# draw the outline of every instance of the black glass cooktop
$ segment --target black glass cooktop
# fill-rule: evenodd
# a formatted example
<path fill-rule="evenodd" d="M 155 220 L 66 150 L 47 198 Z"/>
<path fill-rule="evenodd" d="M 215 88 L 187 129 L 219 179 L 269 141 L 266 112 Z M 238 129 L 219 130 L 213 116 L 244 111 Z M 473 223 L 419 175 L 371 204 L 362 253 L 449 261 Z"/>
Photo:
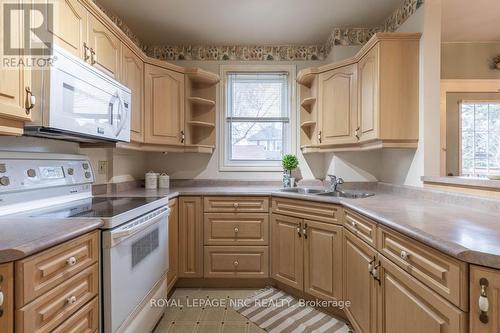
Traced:
<path fill-rule="evenodd" d="M 163 198 L 161 197 L 94 197 L 76 201 L 62 207 L 44 210 L 29 214 L 32 217 L 64 218 L 73 217 L 86 217 L 109 218 L 116 216 L 149 203 L 150 203 Z"/>

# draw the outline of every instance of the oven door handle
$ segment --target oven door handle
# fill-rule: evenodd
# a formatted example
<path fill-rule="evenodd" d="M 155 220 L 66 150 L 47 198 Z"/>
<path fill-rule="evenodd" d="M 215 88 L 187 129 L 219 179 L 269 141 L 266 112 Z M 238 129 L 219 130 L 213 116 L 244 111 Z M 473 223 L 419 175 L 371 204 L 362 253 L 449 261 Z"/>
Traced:
<path fill-rule="evenodd" d="M 111 232 L 111 238 L 113 242 L 118 239 L 123 240 L 123 238 L 128 237 L 154 224 L 158 222 L 157 221 L 165 216 L 168 216 L 170 212 L 170 209 L 167 209 L 155 216 L 131 227 L 122 229 L 120 228 Z"/>

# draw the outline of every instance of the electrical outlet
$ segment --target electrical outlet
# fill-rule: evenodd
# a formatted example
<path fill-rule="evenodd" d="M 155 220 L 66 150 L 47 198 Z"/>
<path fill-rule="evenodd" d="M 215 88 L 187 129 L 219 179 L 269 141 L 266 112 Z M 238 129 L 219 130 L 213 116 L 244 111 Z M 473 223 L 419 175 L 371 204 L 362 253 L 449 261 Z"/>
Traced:
<path fill-rule="evenodd" d="M 101 174 L 106 175 L 107 173 L 108 166 L 108 162 L 106 161 L 98 161 L 98 174 Z"/>

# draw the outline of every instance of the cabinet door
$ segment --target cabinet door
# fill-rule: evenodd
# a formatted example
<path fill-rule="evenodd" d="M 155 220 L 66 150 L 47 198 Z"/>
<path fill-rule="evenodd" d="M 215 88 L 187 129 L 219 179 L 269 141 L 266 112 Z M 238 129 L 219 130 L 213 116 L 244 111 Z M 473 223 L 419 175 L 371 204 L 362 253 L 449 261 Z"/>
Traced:
<path fill-rule="evenodd" d="M 62 47 L 69 52 L 85 60 L 84 45 L 87 39 L 87 11 L 78 0 L 60 0 L 58 1 L 51 1 L 48 3 L 52 4 L 53 15 L 48 15 L 49 22 L 48 26 L 52 28 L 53 42 Z"/>
<path fill-rule="evenodd" d="M 201 197 L 181 197 L 179 200 L 179 277 L 203 277 L 203 210 Z"/>
<path fill-rule="evenodd" d="M 176 198 L 169 201 L 170 214 L 169 219 L 168 231 L 169 243 L 169 250 L 168 254 L 169 260 L 169 267 L 167 275 L 167 282 L 170 290 L 177 280 L 178 274 L 179 232 L 179 224 L 178 199 Z"/>
<path fill-rule="evenodd" d="M 390 333 L 419 333 L 423 332 L 430 333 L 441 333 L 445 332 L 464 333 L 468 331 L 466 314 L 442 298 L 437 294 L 412 277 L 383 256 L 379 256 L 382 266 L 380 273 L 381 286 L 379 287 L 380 294 L 378 298 L 379 304 L 378 309 L 379 313 L 378 318 L 379 328 L 379 332 Z M 479 330 L 472 330 L 471 332 L 477 333 L 485 331 Z"/>
<path fill-rule="evenodd" d="M 116 79 L 119 79 L 120 65 L 120 61 L 121 41 L 102 23 L 98 19 L 91 15 L 88 15 L 88 37 L 89 47 L 94 51 L 94 55 L 90 59 L 90 63 L 97 68 L 107 74 Z"/>
<path fill-rule="evenodd" d="M 358 141 L 355 136 L 355 132 L 357 125 L 357 94 L 356 71 L 356 65 L 352 65 L 326 72 L 319 75 L 319 125 L 321 132 L 321 145 L 343 144 L 354 143 Z"/>
<path fill-rule="evenodd" d="M 470 265 L 470 272 L 470 332 L 487 333 L 495 333 L 500 332 L 500 270 L 489 269 L 484 267 Z M 480 294 L 488 300 L 489 308 L 487 312 L 480 312 L 479 305 Z"/>
<path fill-rule="evenodd" d="M 359 110 L 358 119 L 358 136 L 360 137 L 360 141 L 367 141 L 377 139 L 379 127 L 379 45 L 377 44 L 359 61 L 358 65 L 359 99 L 358 104 Z"/>
<path fill-rule="evenodd" d="M 171 145 L 184 145 L 183 132 L 184 134 L 184 74 L 179 73 L 156 66 L 146 64 L 145 71 L 145 140 L 147 143 Z"/>
<path fill-rule="evenodd" d="M 144 76 L 144 65 L 142 60 L 137 55 L 124 45 L 122 45 L 122 59 L 121 64 L 122 68 L 120 76 L 122 83 L 126 86 L 131 89 L 132 98 L 131 99 L 131 140 L 137 142 L 144 142 L 144 113 L 143 98 Z"/>
<path fill-rule="evenodd" d="M 300 290 L 303 290 L 303 240 L 301 232 L 302 220 L 297 218 L 273 214 L 271 220 L 272 227 L 271 232 L 272 236 L 271 251 L 271 268 L 273 278 L 280 282 Z"/>
<path fill-rule="evenodd" d="M 354 328 L 357 333 L 376 333 L 376 327 L 377 311 L 376 313 L 377 282 L 372 276 L 368 267 L 376 258 L 376 251 L 358 238 L 350 232 L 345 230 L 344 233 L 344 242 L 343 247 L 344 261 L 343 268 L 344 274 L 344 289 L 343 297 L 351 302 L 350 306 L 345 308 L 345 312 Z"/>
<path fill-rule="evenodd" d="M 304 220 L 304 227 L 306 231 L 304 238 L 304 290 L 309 294 L 320 298 L 333 300 L 342 298 L 342 226 L 312 221 Z"/>
<path fill-rule="evenodd" d="M 0 134 L 13 135 L 23 135 L 23 121 L 27 121 L 31 120 L 31 113 L 26 111 L 27 99 L 26 87 L 29 87 L 31 83 L 29 69 L 21 65 L 17 65 L 23 54 L 20 53 L 12 56 L 5 56 L 5 61 L 12 59 L 11 66 L 7 66 L 4 64 L 0 65 Z M 11 22 L 10 31 L 12 47 L 20 47 L 23 43 L 23 30 L 21 26 L 22 20 L 22 11 L 11 11 Z M 4 35 L 3 31 L 0 35 L 0 45 L 4 47 Z M 0 8 L 0 18 L 5 16 L 3 4 Z"/>
<path fill-rule="evenodd" d="M 0 295 L 2 299 L 2 303 L 0 306 L 0 332 L 13 332 L 14 316 L 14 292 L 13 263 L 0 264 Z"/>

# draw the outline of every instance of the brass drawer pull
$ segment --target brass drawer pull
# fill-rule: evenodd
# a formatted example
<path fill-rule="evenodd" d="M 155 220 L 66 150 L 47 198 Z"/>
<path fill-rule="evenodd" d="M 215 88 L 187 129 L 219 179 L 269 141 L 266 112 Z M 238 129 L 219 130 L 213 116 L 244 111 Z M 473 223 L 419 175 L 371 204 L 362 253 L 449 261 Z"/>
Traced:
<path fill-rule="evenodd" d="M 237 233 L 239 232 L 239 228 L 237 225 L 234 229 L 234 232 Z"/>
<path fill-rule="evenodd" d="M 72 305 L 72 304 L 76 303 L 77 299 L 77 297 L 73 295 L 74 296 L 72 296 L 68 298 L 67 299 L 66 301 L 68 305 Z"/>
<path fill-rule="evenodd" d="M 300 222 L 296 229 L 299 237 L 300 238 L 302 234 L 301 233 L 301 224 Z"/>
<path fill-rule="evenodd" d="M 376 260 L 375 256 L 369 263 L 368 266 L 368 270 L 371 275 L 374 268 L 374 263 Z"/>
<path fill-rule="evenodd" d="M 479 318 L 482 323 L 487 324 L 489 321 L 488 310 L 489 312 L 489 301 L 487 295 L 487 289 L 489 285 L 489 281 L 485 278 L 481 278 L 479 282 L 480 284 L 479 310 Z"/>
<path fill-rule="evenodd" d="M 239 206 L 239 204 L 238 203 L 234 203 L 233 206 L 236 210 Z"/>
<path fill-rule="evenodd" d="M 67 265 L 69 266 L 73 266 L 77 263 L 77 259 L 73 256 L 69 257 L 66 261 Z"/>
<path fill-rule="evenodd" d="M 233 263 L 233 264 L 236 268 L 239 264 L 239 263 L 236 259 Z"/>
<path fill-rule="evenodd" d="M 307 228 L 308 226 L 306 222 L 303 229 L 302 228 L 302 232 L 303 234 L 305 239 L 309 238 L 308 237 L 307 232 Z"/>
<path fill-rule="evenodd" d="M 4 296 L 3 292 L 0 291 L 0 307 L 3 305 L 4 301 Z"/>

